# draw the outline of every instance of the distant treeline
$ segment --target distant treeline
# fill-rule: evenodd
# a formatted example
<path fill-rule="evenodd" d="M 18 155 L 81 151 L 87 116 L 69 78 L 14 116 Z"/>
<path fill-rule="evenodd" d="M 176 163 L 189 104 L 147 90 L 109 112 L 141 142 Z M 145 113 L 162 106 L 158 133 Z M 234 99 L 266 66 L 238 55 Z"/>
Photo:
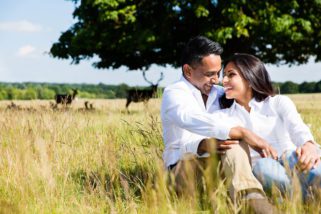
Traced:
<path fill-rule="evenodd" d="M 105 99 L 126 98 L 127 93 L 127 89 L 132 88 L 125 84 L 115 85 L 107 85 L 102 83 L 98 84 L 68 84 L 46 83 L 35 83 L 31 82 L 21 83 L 3 83 L 3 81 L 0 85 L 0 100 L 20 100 L 43 99 L 54 99 L 56 93 L 63 94 L 71 93 L 71 89 L 78 89 L 78 97 L 83 98 L 101 99 Z M 273 83 L 277 93 L 285 94 L 302 93 L 321 93 L 321 81 L 317 82 L 304 82 L 299 84 L 289 81 L 282 83 Z M 143 89 L 145 87 L 139 87 L 139 89 Z M 159 88 L 160 92 L 164 88 Z"/>
<path fill-rule="evenodd" d="M 124 84 L 116 85 L 94 84 L 68 84 L 46 83 L 36 83 L 32 82 L 20 83 L 5 83 L 1 82 L 0 85 L 0 100 L 21 100 L 44 99 L 54 99 L 56 94 L 71 94 L 73 89 L 77 89 L 78 93 L 77 97 L 84 98 L 100 99 L 104 99 L 125 98 L 127 94 L 126 90 L 130 88 L 128 85 Z"/>
<path fill-rule="evenodd" d="M 283 83 L 279 83 L 277 82 L 273 83 L 274 87 L 276 90 L 276 91 L 281 93 L 282 94 L 287 94 L 306 93 L 320 93 L 321 91 L 321 80 L 317 82 L 304 82 L 300 84 L 295 83 L 290 81 L 287 81 Z"/>

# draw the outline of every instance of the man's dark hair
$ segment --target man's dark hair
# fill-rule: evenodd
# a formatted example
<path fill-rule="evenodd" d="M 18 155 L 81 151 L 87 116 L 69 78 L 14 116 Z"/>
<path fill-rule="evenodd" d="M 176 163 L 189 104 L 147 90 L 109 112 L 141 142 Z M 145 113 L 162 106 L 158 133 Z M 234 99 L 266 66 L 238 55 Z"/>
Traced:
<path fill-rule="evenodd" d="M 270 77 L 262 61 L 256 57 L 252 55 L 243 53 L 236 53 L 231 57 L 224 62 L 224 68 L 227 64 L 232 62 L 237 67 L 240 72 L 240 74 L 249 84 L 252 89 L 253 93 L 253 97 L 258 101 L 263 101 L 266 97 L 270 96 L 274 96 L 275 94 Z M 221 102 L 221 107 L 230 107 L 225 105 L 228 103 L 231 104 L 231 102 L 226 102 L 223 97 L 220 102 Z"/>
<path fill-rule="evenodd" d="M 182 55 L 181 61 L 181 65 L 188 64 L 190 65 L 199 64 L 203 58 L 211 54 L 220 55 L 222 54 L 223 50 L 223 49 L 220 44 L 209 39 L 203 36 L 198 36 L 189 40 L 184 49 Z"/>

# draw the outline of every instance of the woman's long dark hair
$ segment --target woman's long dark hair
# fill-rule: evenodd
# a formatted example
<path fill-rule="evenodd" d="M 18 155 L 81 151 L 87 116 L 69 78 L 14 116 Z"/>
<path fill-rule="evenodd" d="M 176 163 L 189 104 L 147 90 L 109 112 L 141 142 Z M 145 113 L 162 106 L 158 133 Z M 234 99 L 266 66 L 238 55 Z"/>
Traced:
<path fill-rule="evenodd" d="M 263 101 L 266 97 L 270 96 L 274 96 L 275 94 L 270 77 L 264 65 L 261 60 L 254 56 L 249 54 L 241 53 L 236 53 L 231 57 L 224 62 L 224 68 L 228 63 L 233 62 L 240 72 L 240 74 L 250 85 L 252 89 L 253 93 L 253 97 L 258 101 Z M 224 94 L 220 99 L 221 108 L 227 108 L 231 106 L 233 102 L 233 99 L 226 99 Z"/>

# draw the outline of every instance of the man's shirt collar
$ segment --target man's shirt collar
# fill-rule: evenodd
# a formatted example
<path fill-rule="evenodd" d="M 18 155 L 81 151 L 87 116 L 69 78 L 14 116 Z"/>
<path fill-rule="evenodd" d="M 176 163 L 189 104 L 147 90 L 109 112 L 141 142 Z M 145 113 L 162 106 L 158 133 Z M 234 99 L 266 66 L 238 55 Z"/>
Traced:
<path fill-rule="evenodd" d="M 202 103 L 202 107 L 203 106 L 207 109 L 214 103 L 217 98 L 217 88 L 213 85 L 210 92 L 207 100 L 206 107 L 205 107 L 202 96 L 201 91 L 193 85 L 182 75 L 181 80 L 182 81 L 186 84 L 198 101 Z"/>

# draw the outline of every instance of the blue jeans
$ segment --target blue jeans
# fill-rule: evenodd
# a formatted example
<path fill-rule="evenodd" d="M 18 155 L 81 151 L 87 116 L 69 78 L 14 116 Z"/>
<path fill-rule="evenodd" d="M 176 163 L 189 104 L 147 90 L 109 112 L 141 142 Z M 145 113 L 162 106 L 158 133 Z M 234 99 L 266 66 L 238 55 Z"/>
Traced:
<path fill-rule="evenodd" d="M 309 187 L 315 189 L 321 189 L 321 164 L 320 164 L 306 173 L 304 173 L 296 169 L 296 165 L 298 161 L 295 151 L 289 151 L 285 153 L 285 154 L 283 159 L 278 161 L 270 158 L 263 158 L 258 160 L 256 164 L 253 168 L 253 173 L 255 176 L 261 183 L 266 193 L 271 194 L 272 187 L 273 185 L 279 189 L 282 194 L 291 197 L 293 188 L 292 185 L 292 179 L 294 174 L 298 177 L 301 187 L 303 199 L 307 199 L 309 192 Z"/>

